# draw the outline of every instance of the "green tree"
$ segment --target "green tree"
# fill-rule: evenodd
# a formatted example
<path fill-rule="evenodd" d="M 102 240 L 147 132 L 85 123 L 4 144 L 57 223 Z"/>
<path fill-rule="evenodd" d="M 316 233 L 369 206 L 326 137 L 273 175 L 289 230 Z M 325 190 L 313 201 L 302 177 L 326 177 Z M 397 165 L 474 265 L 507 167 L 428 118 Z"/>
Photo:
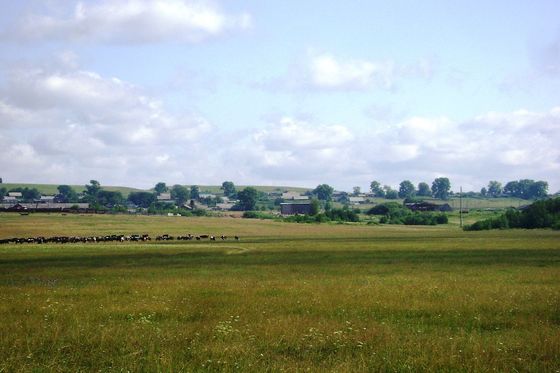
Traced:
<path fill-rule="evenodd" d="M 142 192 L 131 192 L 128 197 L 128 200 L 137 206 L 145 208 L 147 208 L 153 203 L 156 201 L 156 195 L 153 193 L 140 191 Z"/>
<path fill-rule="evenodd" d="M 418 190 L 417 195 L 420 196 L 424 196 L 428 197 L 431 196 L 431 192 L 430 188 L 428 184 L 424 182 L 420 182 L 418 185 Z"/>
<path fill-rule="evenodd" d="M 488 185 L 487 192 L 488 195 L 493 197 L 497 197 L 502 194 L 503 188 L 502 190 L 502 185 L 500 182 L 496 181 L 490 181 Z"/>
<path fill-rule="evenodd" d="M 320 209 L 320 203 L 318 199 L 314 198 L 311 200 L 310 213 L 309 215 L 314 216 L 318 214 Z"/>
<path fill-rule="evenodd" d="M 36 200 L 40 199 L 41 195 L 39 191 L 35 188 L 28 188 L 26 187 L 20 190 L 18 190 L 22 193 L 22 197 L 25 202 L 32 202 Z"/>
<path fill-rule="evenodd" d="M 312 192 L 315 196 L 316 195 L 319 200 L 325 201 L 329 201 L 332 199 L 332 195 L 334 191 L 334 189 L 330 186 L 326 184 L 321 184 L 316 187 Z"/>
<path fill-rule="evenodd" d="M 485 195 L 486 197 L 488 193 L 486 188 L 484 187 L 482 188 L 481 188 L 480 192 L 481 196 L 485 197 Z"/>
<path fill-rule="evenodd" d="M 4 198 L 7 193 L 7 189 L 5 187 L 1 187 L 3 188 L 0 188 L 0 202 L 3 201 Z"/>
<path fill-rule="evenodd" d="M 354 188 L 353 186 L 353 194 L 354 196 L 358 196 L 361 192 L 361 188 L 359 186 L 355 186 Z"/>
<path fill-rule="evenodd" d="M 538 199 L 547 197 L 548 193 L 548 183 L 545 181 L 538 181 L 536 182 L 530 186 L 529 191 L 529 198 L 536 198 Z"/>
<path fill-rule="evenodd" d="M 177 205 L 182 206 L 189 198 L 190 200 L 190 193 L 189 189 L 183 186 L 179 185 L 173 185 L 171 189 L 171 198 L 175 200 L 177 204 Z"/>
<path fill-rule="evenodd" d="M 515 197 L 519 196 L 520 194 L 519 182 L 517 181 L 511 181 L 507 183 L 506 184 L 503 189 L 503 193 L 510 196 Z"/>
<path fill-rule="evenodd" d="M 159 194 L 164 193 L 168 191 L 168 189 L 166 185 L 167 184 L 163 182 L 159 182 L 155 185 L 154 189 L 155 191 L 159 196 Z"/>
<path fill-rule="evenodd" d="M 90 184 L 85 185 L 86 190 L 85 190 L 84 194 L 85 196 L 85 200 L 91 203 L 93 203 L 97 202 L 98 197 L 98 193 L 101 191 L 101 187 L 100 183 L 96 180 L 90 180 Z"/>
<path fill-rule="evenodd" d="M 231 197 L 235 196 L 236 192 L 236 189 L 234 183 L 230 181 L 224 181 L 220 189 L 222 189 L 226 197 Z"/>
<path fill-rule="evenodd" d="M 379 197 L 381 198 L 385 197 L 385 192 L 378 181 L 372 181 L 370 184 L 370 189 L 372 193 L 373 193 L 375 197 Z"/>
<path fill-rule="evenodd" d="M 78 200 L 78 196 L 76 192 L 71 186 L 67 185 L 60 185 L 57 187 L 58 193 L 58 197 L 61 201 L 66 203 L 71 202 L 77 202 Z"/>
<path fill-rule="evenodd" d="M 441 177 L 435 179 L 432 184 L 432 193 L 435 198 L 444 199 L 442 200 L 448 199 L 451 186 L 449 179 L 445 177 Z"/>
<path fill-rule="evenodd" d="M 123 196 L 122 196 L 121 192 L 117 191 L 110 191 L 102 190 L 98 192 L 97 197 L 97 201 L 100 205 L 108 207 L 112 207 L 123 204 L 124 200 Z"/>
<path fill-rule="evenodd" d="M 399 188 L 398 196 L 401 198 L 411 198 L 415 196 L 416 192 L 414 185 L 408 180 L 405 180 L 400 183 Z"/>
<path fill-rule="evenodd" d="M 190 198 L 197 200 L 200 198 L 200 190 L 198 186 L 196 185 L 194 185 L 190 187 Z"/>
<path fill-rule="evenodd" d="M 258 192 L 255 188 L 251 187 L 247 187 L 241 191 L 237 193 L 237 197 L 239 201 L 237 206 L 240 210 L 245 211 L 249 211 L 255 209 L 258 196 Z"/>

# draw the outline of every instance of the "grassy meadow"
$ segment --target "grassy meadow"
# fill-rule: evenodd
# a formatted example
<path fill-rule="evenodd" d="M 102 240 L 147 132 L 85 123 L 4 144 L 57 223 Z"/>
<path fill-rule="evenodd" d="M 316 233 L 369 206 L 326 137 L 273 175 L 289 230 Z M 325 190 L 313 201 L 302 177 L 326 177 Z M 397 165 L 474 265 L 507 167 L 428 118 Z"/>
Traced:
<path fill-rule="evenodd" d="M 0 245 L 0 372 L 55 371 L 330 371 L 337 372 L 382 371 L 412 372 L 425 371 L 501 371 L 560 372 L 560 231 L 526 230 L 463 232 L 454 224 L 432 227 L 381 226 L 358 224 L 301 224 L 230 218 L 194 218 L 109 215 L 32 215 L 0 214 L 0 238 L 27 236 L 126 234 L 191 234 L 240 235 L 240 241 L 188 241 L 50 245 Z"/>

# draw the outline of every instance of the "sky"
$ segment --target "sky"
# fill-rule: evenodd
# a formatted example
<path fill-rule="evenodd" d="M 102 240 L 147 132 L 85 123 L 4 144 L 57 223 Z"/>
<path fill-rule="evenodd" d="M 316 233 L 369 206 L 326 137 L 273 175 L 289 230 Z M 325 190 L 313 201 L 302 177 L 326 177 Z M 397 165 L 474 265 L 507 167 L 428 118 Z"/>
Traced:
<path fill-rule="evenodd" d="M 493 180 L 504 183 L 525 178 L 548 181 L 550 193 L 560 191 L 560 4 L 557 0 L 515 1 L 315 1 L 95 0 L 85 1 L 58 0 L 0 1 L 0 176 L 5 182 L 71 184 L 86 184 L 93 178 L 102 184 L 150 188 L 157 183 L 215 185 L 229 180 L 238 185 L 281 185 L 311 187 L 326 183 L 340 190 L 367 189 L 373 179 L 396 188 L 402 180 L 431 183 L 437 177 L 449 177 L 453 190 L 479 190 Z"/>

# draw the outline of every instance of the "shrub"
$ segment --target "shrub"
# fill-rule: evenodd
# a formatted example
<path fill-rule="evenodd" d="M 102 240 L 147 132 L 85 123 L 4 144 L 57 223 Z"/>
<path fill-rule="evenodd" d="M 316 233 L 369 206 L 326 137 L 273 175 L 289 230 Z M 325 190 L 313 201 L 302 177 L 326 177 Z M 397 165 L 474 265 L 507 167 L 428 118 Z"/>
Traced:
<path fill-rule="evenodd" d="M 553 199 L 537 201 L 522 211 L 518 211 L 511 209 L 499 216 L 479 221 L 469 226 L 465 226 L 464 229 L 469 231 L 480 230 L 498 229 L 519 228 L 525 228 L 529 229 L 540 228 L 554 228 L 560 225 L 560 197 Z"/>

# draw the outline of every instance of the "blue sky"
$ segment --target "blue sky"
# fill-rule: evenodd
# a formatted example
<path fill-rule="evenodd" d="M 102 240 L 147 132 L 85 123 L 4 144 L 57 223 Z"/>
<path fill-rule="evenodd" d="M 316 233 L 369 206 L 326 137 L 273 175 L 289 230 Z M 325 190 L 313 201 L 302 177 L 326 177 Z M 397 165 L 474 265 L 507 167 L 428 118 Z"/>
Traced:
<path fill-rule="evenodd" d="M 551 193 L 560 189 L 560 4 L 556 1 L 426 2 L 212 1 L 162 0 L 92 1 L 28 1 L 3 3 L 0 18 L 0 119 L 1 175 L 5 181 L 20 182 L 85 183 L 94 177 L 104 185 L 153 186 L 157 181 L 186 184 L 218 184 L 227 179 L 242 184 L 315 186 L 323 182 L 348 191 L 355 185 L 365 189 L 373 179 L 395 187 L 403 180 L 431 182 L 435 177 L 449 176 L 453 187 L 478 190 L 490 180 L 507 181 L 524 178 L 548 180 Z"/>

